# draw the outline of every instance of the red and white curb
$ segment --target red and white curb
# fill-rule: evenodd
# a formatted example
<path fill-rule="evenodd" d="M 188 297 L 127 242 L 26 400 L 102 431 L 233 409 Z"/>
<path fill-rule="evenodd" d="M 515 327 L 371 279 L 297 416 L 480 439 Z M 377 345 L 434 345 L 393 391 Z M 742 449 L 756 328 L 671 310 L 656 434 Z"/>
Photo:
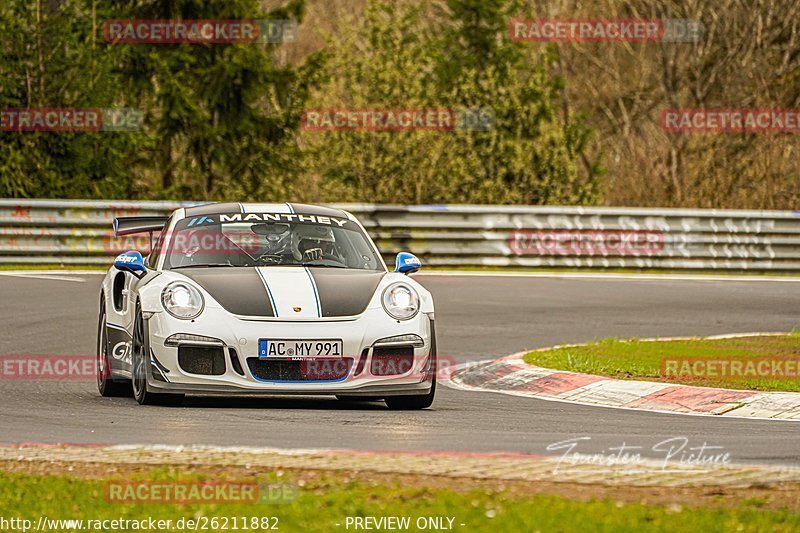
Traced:
<path fill-rule="evenodd" d="M 778 420 L 800 420 L 800 393 L 786 392 L 765 392 L 711 388 L 648 381 L 620 380 L 601 376 L 543 368 L 525 363 L 522 358 L 527 352 L 521 352 L 497 360 L 458 367 L 445 384 L 461 390 L 490 392 L 587 405 L 670 413 Z M 737 337 L 770 334 L 745 334 L 743 335 L 708 337 L 713 338 Z"/>

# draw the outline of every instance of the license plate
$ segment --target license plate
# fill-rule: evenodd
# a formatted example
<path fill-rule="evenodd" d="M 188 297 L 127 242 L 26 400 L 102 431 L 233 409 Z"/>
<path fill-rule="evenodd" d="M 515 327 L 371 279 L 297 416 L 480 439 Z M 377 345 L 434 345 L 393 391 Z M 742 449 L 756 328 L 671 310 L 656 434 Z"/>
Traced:
<path fill-rule="evenodd" d="M 343 348 L 343 344 L 341 340 L 295 340 L 273 339 L 259 339 L 259 358 L 264 359 L 276 357 L 291 358 L 323 358 L 327 357 L 336 358 L 342 357 Z"/>

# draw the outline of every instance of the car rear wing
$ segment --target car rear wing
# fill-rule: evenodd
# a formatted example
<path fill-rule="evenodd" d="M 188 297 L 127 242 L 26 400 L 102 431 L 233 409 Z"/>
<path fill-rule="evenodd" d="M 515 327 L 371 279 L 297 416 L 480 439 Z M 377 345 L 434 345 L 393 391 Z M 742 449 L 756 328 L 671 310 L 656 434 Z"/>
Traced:
<path fill-rule="evenodd" d="M 135 217 L 118 217 L 114 219 L 113 226 L 115 236 L 122 236 L 140 233 L 146 233 L 162 231 L 168 219 L 168 216 L 137 216 Z"/>

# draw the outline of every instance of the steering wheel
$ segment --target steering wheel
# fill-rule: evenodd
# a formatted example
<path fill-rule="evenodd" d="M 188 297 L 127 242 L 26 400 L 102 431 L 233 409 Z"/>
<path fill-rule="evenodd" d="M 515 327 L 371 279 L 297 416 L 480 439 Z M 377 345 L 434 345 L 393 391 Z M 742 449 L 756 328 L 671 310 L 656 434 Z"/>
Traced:
<path fill-rule="evenodd" d="M 258 261 L 269 264 L 279 264 L 283 262 L 283 255 L 278 254 L 265 253 L 258 257 Z"/>

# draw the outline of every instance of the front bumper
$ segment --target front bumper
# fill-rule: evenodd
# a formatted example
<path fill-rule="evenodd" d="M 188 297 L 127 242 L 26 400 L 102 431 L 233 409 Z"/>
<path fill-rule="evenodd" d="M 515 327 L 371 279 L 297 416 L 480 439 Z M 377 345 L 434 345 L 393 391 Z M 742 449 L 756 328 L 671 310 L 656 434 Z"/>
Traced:
<path fill-rule="evenodd" d="M 177 320 L 165 312 L 155 313 L 146 321 L 151 350 L 151 366 L 147 376 L 149 391 L 162 392 L 230 395 L 311 395 L 386 396 L 427 394 L 431 389 L 435 367 L 435 339 L 433 315 L 422 313 L 407 321 L 398 321 L 388 317 L 382 309 L 368 309 L 360 317 L 344 320 L 289 321 L 285 320 L 251 320 L 233 316 L 221 309 L 208 309 L 194 321 Z M 301 340 L 342 339 L 344 356 L 352 360 L 342 377 L 299 381 L 259 379 L 250 367 L 247 359 L 258 358 L 259 339 L 296 339 Z M 175 332 L 214 338 L 222 342 L 225 364 L 224 372 L 218 375 L 204 375 L 187 372 L 179 363 L 178 348 L 164 343 Z M 413 334 L 423 339 L 420 345 L 413 348 L 413 361 L 400 373 L 393 375 L 375 375 L 372 364 L 375 349 L 382 339 Z M 328 359 L 318 359 L 322 365 L 336 361 Z"/>

